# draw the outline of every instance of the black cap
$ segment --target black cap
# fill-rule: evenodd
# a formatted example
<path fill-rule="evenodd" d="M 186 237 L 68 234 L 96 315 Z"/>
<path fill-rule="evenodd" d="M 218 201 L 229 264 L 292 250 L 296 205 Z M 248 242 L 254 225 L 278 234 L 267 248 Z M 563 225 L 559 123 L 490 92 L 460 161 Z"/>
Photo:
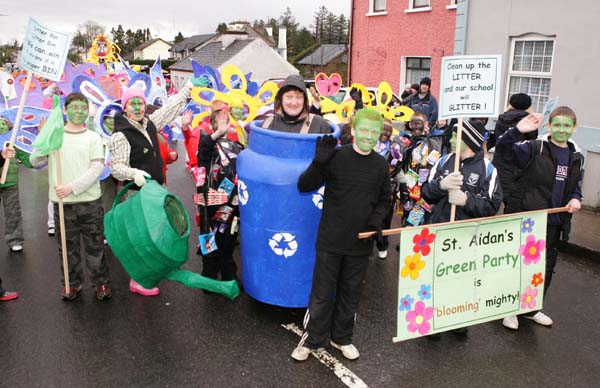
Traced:
<path fill-rule="evenodd" d="M 509 100 L 509 104 L 514 108 L 520 110 L 524 110 L 528 109 L 531 105 L 532 104 L 532 100 L 530 96 L 525 93 L 518 93 L 513 95 L 512 95 Z"/>
<path fill-rule="evenodd" d="M 425 84 L 429 86 L 430 88 L 431 86 L 431 79 L 428 77 L 423 77 L 421 80 L 419 85 Z"/>

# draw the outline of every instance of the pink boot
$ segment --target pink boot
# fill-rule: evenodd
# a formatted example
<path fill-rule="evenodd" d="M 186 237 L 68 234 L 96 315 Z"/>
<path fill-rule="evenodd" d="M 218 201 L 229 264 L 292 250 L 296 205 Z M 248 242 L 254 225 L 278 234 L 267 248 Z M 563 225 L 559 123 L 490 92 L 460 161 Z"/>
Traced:
<path fill-rule="evenodd" d="M 142 286 L 134 280 L 130 278 L 130 282 L 129 287 L 131 292 L 133 293 L 137 293 L 144 296 L 154 296 L 159 295 L 160 291 L 158 287 L 155 287 L 151 289 L 147 289 Z"/>

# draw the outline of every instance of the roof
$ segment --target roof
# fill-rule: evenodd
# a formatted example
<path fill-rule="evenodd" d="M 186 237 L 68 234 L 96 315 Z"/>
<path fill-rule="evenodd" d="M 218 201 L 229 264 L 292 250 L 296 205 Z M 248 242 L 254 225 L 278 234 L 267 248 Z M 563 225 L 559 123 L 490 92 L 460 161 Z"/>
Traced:
<path fill-rule="evenodd" d="M 223 50 L 221 41 L 210 43 L 200 48 L 186 58 L 179 61 L 169 67 L 170 70 L 193 71 L 191 61 L 193 60 L 204 66 L 208 65 L 216 69 L 239 53 L 248 45 L 254 41 L 254 39 L 239 39 L 236 40 Z"/>
<path fill-rule="evenodd" d="M 346 53 L 347 49 L 346 45 L 323 44 L 317 48 L 314 52 L 309 55 L 304 57 L 297 62 L 298 65 L 325 65 L 340 55 Z"/>
<path fill-rule="evenodd" d="M 166 43 L 170 46 L 172 44 L 160 38 L 156 38 L 147 41 L 136 47 L 133 51 L 141 51 L 150 46 L 158 41 L 162 41 Z"/>
<path fill-rule="evenodd" d="M 209 40 L 211 38 L 215 36 L 215 34 L 211 33 L 209 34 L 204 34 L 196 35 L 186 38 L 182 41 L 178 43 L 173 44 L 171 51 L 176 52 L 181 52 L 187 49 L 189 50 L 193 49 Z"/>

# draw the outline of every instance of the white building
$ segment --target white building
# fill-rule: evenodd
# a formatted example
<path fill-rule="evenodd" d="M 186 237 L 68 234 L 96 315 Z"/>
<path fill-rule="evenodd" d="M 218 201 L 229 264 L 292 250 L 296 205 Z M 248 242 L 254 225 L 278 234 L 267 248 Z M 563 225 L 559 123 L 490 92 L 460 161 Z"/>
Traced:
<path fill-rule="evenodd" d="M 167 59 L 172 57 L 171 50 L 172 44 L 160 38 L 155 38 L 157 39 L 152 39 L 140 45 L 134 49 L 133 54 L 133 59 L 140 60 L 155 60 L 159 55 L 161 59 Z"/>

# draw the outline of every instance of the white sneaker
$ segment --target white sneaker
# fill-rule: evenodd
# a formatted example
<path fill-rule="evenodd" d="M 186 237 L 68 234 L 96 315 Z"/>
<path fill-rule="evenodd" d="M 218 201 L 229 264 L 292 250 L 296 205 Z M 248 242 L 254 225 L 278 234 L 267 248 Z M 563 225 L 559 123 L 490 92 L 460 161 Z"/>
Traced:
<path fill-rule="evenodd" d="M 335 348 L 341 351 L 344 357 L 350 360 L 354 360 L 359 358 L 360 355 L 359 352 L 355 346 L 351 344 L 345 345 L 340 345 L 330 340 L 330 344 Z"/>
<path fill-rule="evenodd" d="M 385 251 L 378 251 L 378 255 L 379 259 L 383 259 L 387 258 L 387 254 L 388 254 L 387 250 L 383 250 Z"/>
<path fill-rule="evenodd" d="M 503 326 L 513 330 L 518 330 L 519 324 L 519 322 L 517 316 L 512 315 L 514 316 L 509 316 L 504 318 L 502 322 Z"/>
<path fill-rule="evenodd" d="M 531 316 L 525 316 L 525 318 L 532 320 L 537 323 L 544 326 L 550 326 L 553 324 L 553 320 L 549 317 L 540 311 L 538 311 L 535 315 Z"/>
<path fill-rule="evenodd" d="M 47 232 L 49 236 L 54 236 L 55 234 L 55 227 L 48 227 L 48 231 Z"/>
<path fill-rule="evenodd" d="M 309 347 L 298 345 L 294 350 L 291 355 L 291 356 L 294 360 L 301 361 L 305 361 L 309 356 L 312 352 L 312 349 L 308 348 Z"/>
<path fill-rule="evenodd" d="M 23 246 L 19 244 L 18 244 L 11 246 L 11 251 L 14 252 L 19 252 L 23 250 Z"/>

